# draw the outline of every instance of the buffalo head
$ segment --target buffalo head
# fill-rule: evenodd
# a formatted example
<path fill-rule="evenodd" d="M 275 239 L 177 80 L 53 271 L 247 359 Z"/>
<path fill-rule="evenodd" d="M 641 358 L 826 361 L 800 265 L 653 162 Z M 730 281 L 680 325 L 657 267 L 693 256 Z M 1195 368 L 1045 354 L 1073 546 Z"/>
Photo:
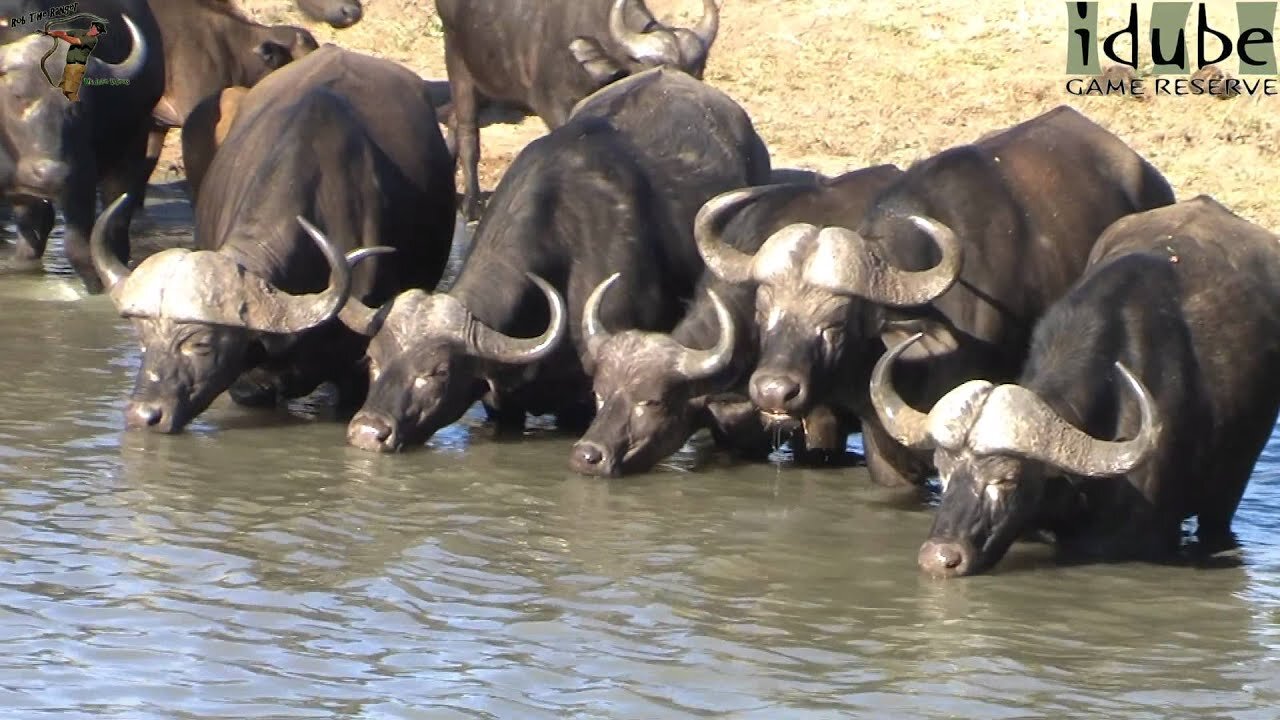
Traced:
<path fill-rule="evenodd" d="M 882 243 L 842 227 L 820 228 L 803 222 L 787 226 L 770 237 L 753 256 L 721 242 L 718 236 L 726 217 L 772 188 L 768 186 L 733 191 L 712 199 L 699 212 L 695 220 L 696 244 L 709 269 L 727 282 L 757 284 L 757 317 L 761 346 L 760 360 L 749 382 L 749 395 L 772 425 L 798 425 L 818 399 L 827 395 L 846 356 L 865 353 L 868 343 L 878 342 L 884 328 L 879 307 L 910 307 L 926 304 L 949 289 L 959 276 L 962 260 L 961 244 L 951 230 L 936 221 L 916 216 L 895 219 L 894 232 L 922 233 L 936 245 L 941 258 L 933 268 L 916 272 L 896 268 L 886 255 Z"/>
<path fill-rule="evenodd" d="M 363 14 L 361 0 L 296 0 L 296 4 L 303 14 L 314 21 L 326 23 L 337 30 L 349 27 L 359 22 Z"/>
<path fill-rule="evenodd" d="M 702 79 L 710 49 L 719 29 L 719 6 L 717 0 L 703 0 L 703 15 L 694 28 L 667 27 L 657 22 L 641 0 L 614 0 L 609 16 L 608 31 L 613 44 L 623 52 L 622 57 L 607 51 L 608 46 L 596 38 L 577 37 L 570 44 L 570 50 L 586 71 L 597 81 L 604 84 L 641 71 L 660 66 L 675 67 L 697 78 Z"/>
<path fill-rule="evenodd" d="M 995 565 L 1034 519 L 1050 473 L 1089 477 L 1119 476 L 1134 470 L 1155 451 L 1162 427 L 1150 392 L 1121 362 L 1113 365 L 1125 386 L 1136 396 L 1142 424 L 1133 440 L 1109 441 L 1093 438 L 1064 419 L 1036 394 L 1020 385 L 996 385 L 982 380 L 967 381 L 941 398 L 927 414 L 916 410 L 903 401 L 891 383 L 892 365 L 905 350 L 923 336 L 918 333 L 884 354 L 873 371 L 870 396 L 887 432 L 903 445 L 920 450 L 932 449 L 944 493 L 929 538 L 919 551 L 919 565 L 930 574 L 949 577 L 976 573 Z"/>
<path fill-rule="evenodd" d="M 543 279 L 530 273 L 527 278 L 545 295 L 550 315 L 547 329 L 537 338 L 518 338 L 505 335 L 481 322 L 456 298 L 448 294 L 435 294 L 416 289 L 404 292 L 375 311 L 354 299 L 340 316 L 350 329 L 372 338 L 367 350 L 371 387 L 364 405 L 348 424 L 348 442 L 370 451 L 397 451 L 406 445 L 424 442 L 438 430 L 457 420 L 480 395 L 490 368 L 531 364 L 554 351 L 566 331 L 565 304 L 559 292 Z"/>
<path fill-rule="evenodd" d="M 714 347 L 702 351 L 684 347 L 666 334 L 626 330 L 611 335 L 600 318 L 600 307 L 607 289 L 620 275 L 616 273 L 595 288 L 584 306 L 583 333 L 589 354 L 596 367 L 593 381 L 598 413 L 590 427 L 571 452 L 571 467 L 584 474 L 610 476 L 646 470 L 679 449 L 696 428 L 697 418 L 705 408 L 708 381 L 729 367 L 734 352 L 735 328 L 731 313 L 714 291 L 708 291 L 716 311 L 720 334 Z"/>
<path fill-rule="evenodd" d="M 253 364 L 254 354 L 287 348 L 297 334 L 318 326 L 337 316 L 347 300 L 351 279 L 350 265 L 371 252 L 368 248 L 346 258 L 303 218 L 296 218 L 327 258 L 331 271 L 327 288 L 318 294 L 292 296 L 247 271 L 228 256 L 215 252 L 173 248 L 150 256 L 132 272 L 107 248 L 104 229 L 129 196 L 123 194 L 105 210 L 94 226 L 90 239 L 93 262 L 120 315 L 131 319 L 142 343 L 142 361 L 126 415 L 126 426 L 175 434 L 204 409 Z"/>
<path fill-rule="evenodd" d="M 253 51 L 262 65 L 261 72 L 246 78 L 243 84 L 251 86 L 261 80 L 267 74 L 303 57 L 318 48 L 318 44 L 313 35 L 306 29 L 288 25 L 276 25 L 265 28 L 267 36 L 253 47 Z"/>
<path fill-rule="evenodd" d="M 50 84 L 59 82 L 64 66 L 65 51 L 52 53 L 42 70 L 41 60 L 56 40 L 35 33 L 0 47 L 0 142 L 11 159 L 12 171 L 3 189 L 14 195 L 51 200 L 58 198 L 69 172 L 64 141 L 72 105 L 59 89 Z M 90 58 L 90 75 L 94 77 L 131 78 L 141 70 L 147 50 L 144 38 L 132 19 L 124 14 L 123 20 L 131 35 L 132 43 L 129 55 L 119 64 L 106 63 L 96 58 Z M 64 49 L 54 44 L 56 50 Z"/>

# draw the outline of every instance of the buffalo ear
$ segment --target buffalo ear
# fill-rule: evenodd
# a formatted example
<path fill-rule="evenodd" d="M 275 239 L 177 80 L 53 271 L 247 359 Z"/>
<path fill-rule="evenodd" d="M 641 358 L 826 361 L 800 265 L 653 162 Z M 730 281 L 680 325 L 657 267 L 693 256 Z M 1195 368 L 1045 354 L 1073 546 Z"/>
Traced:
<path fill-rule="evenodd" d="M 267 40 L 259 44 L 254 51 L 261 59 L 266 66 L 272 70 L 277 70 L 289 63 L 292 59 L 291 49 L 279 43 L 272 40 Z"/>
<path fill-rule="evenodd" d="M 917 333 L 922 333 L 923 337 L 908 348 L 901 354 L 900 359 L 916 361 L 945 356 L 958 350 L 959 342 L 951 328 L 933 319 L 918 318 L 899 320 L 887 319 L 881 329 L 880 336 L 886 348 L 895 348 Z"/>
<path fill-rule="evenodd" d="M 607 55 L 602 45 L 593 38 L 578 36 L 569 45 L 569 50 L 592 79 L 603 86 L 618 80 L 627 74 L 625 69 Z"/>

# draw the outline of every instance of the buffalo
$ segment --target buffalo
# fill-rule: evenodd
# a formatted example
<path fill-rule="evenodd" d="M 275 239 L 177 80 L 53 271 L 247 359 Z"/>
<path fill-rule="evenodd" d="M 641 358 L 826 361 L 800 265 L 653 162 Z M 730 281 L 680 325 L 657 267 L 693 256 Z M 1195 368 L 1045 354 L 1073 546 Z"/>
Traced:
<path fill-rule="evenodd" d="M 265 26 L 252 21 L 227 0 L 173 0 L 158 5 L 156 13 L 165 39 L 166 69 L 165 91 L 154 111 L 155 124 L 147 151 L 147 162 L 153 170 L 169 129 L 185 126 L 197 109 L 210 105 L 216 109 L 223 94 L 235 99 L 271 72 L 315 50 L 319 46 L 311 33 L 302 28 L 287 25 Z M 183 131 L 183 160 L 189 182 L 191 200 L 195 202 L 197 188 L 212 159 L 212 149 L 189 140 Z M 195 136 L 213 135 L 205 126 L 211 110 L 204 110 L 196 119 Z M 235 112 L 225 112 L 222 116 L 230 118 Z"/>
<path fill-rule="evenodd" d="M 127 426 L 175 433 L 230 387 L 233 401 L 256 405 L 308 394 L 326 380 L 338 385 L 340 403 L 359 405 L 367 378 L 361 363 L 367 341 L 336 320 L 349 298 L 379 304 L 408 288 L 432 288 L 440 279 L 450 250 L 456 210 L 452 165 L 428 97 L 426 82 L 400 65 L 327 45 L 268 77 L 247 93 L 226 139 L 210 166 L 196 210 L 195 231 L 198 250 L 170 249 L 148 258 L 132 272 L 106 249 L 101 230 L 123 203 L 113 202 L 93 230 L 94 261 L 122 315 L 131 318 L 144 344 L 142 363 L 126 416 Z M 395 258 L 371 258 L 355 269 L 348 268 L 342 253 L 353 253 L 353 263 L 384 243 L 395 250 Z M 310 219 L 336 239 L 332 242 L 297 220 Z"/>
<path fill-rule="evenodd" d="M 658 67 L 611 85 L 583 100 L 567 123 L 529 144 L 507 170 L 478 229 L 464 267 L 447 294 L 406 293 L 369 316 L 371 389 L 366 404 L 349 425 L 349 442 L 366 450 L 393 451 L 424 441 L 481 399 L 501 429 L 523 428 L 527 413 L 556 415 L 561 427 L 582 430 L 593 413 L 590 352 L 581 333 L 584 302 L 603 279 L 622 269 L 615 293 L 601 305 L 599 313 L 608 327 L 668 330 L 678 321 L 682 300 L 690 298 L 703 269 L 690 232 L 698 208 L 709 198 L 728 189 L 768 181 L 769 155 L 746 113 L 731 98 L 682 72 Z M 526 276 L 542 277 L 567 299 L 571 342 L 564 342 L 563 314 L 547 313 Z"/>
<path fill-rule="evenodd" d="M 269 73 L 315 50 L 319 46 L 311 33 L 303 28 L 287 25 L 266 26 L 252 21 L 228 0 L 167 0 L 153 6 L 164 42 L 166 81 L 164 94 L 155 108 L 154 115 L 160 128 L 158 138 L 153 138 L 153 150 L 157 141 L 162 142 L 165 129 L 181 126 L 197 103 L 224 88 L 235 86 L 252 87 Z"/>
<path fill-rule="evenodd" d="M 464 186 L 463 213 L 468 220 L 478 218 L 479 186 L 477 171 L 479 156 L 478 104 L 480 96 L 509 104 L 538 115 L 551 130 L 564 125 L 577 102 L 609 83 L 654 66 L 671 66 L 685 71 L 700 79 L 720 24 L 717 0 L 703 0 L 704 13 L 694 29 L 669 27 L 659 23 L 641 0 L 437 0 L 436 7 L 443 26 L 446 64 L 451 91 L 450 132 L 463 168 Z"/>
<path fill-rule="evenodd" d="M 358 0 L 294 0 L 298 8 L 306 17 L 312 20 L 325 23 L 336 29 L 342 29 L 347 28 L 359 22 L 363 15 L 362 3 Z"/>
<path fill-rule="evenodd" d="M 969 575 L 993 567 L 1016 539 L 1029 532 L 1049 531 L 1066 555 L 1110 560 L 1166 558 L 1180 549 L 1182 520 L 1196 516 L 1199 550 L 1210 553 L 1234 545 L 1230 525 L 1256 461 L 1271 434 L 1280 405 L 1280 238 L 1237 216 L 1210 197 L 1200 197 L 1118 220 L 1098 240 L 1083 276 L 1037 323 L 1026 366 L 1014 385 L 972 380 L 949 391 L 926 413 L 899 398 L 891 383 L 892 364 L 922 336 L 916 334 L 883 356 L 870 383 L 876 410 L 888 433 L 906 446 L 933 451 L 944 491 L 929 538 L 919 552 L 919 564 L 928 572 L 943 576 Z"/>
<path fill-rule="evenodd" d="M 698 427 L 708 427 L 723 443 L 748 456 L 768 453 L 771 434 L 766 434 L 746 394 L 746 381 L 754 368 L 758 347 L 754 285 L 729 283 L 706 271 L 687 314 L 670 334 L 627 329 L 611 334 L 598 313 L 603 295 L 615 278 L 607 279 L 586 302 L 583 331 L 595 370 L 593 384 L 599 408 L 593 423 L 571 452 L 570 464 L 581 473 L 606 476 L 644 471 L 680 448 Z M 737 251 L 754 253 L 765 238 L 795 222 L 856 226 L 878 192 L 898 178 L 902 171 L 891 164 L 851 172 L 833 179 L 807 173 L 772 174 L 771 180 L 788 179 L 796 182 L 736 190 L 728 193 L 738 210 L 731 218 L 716 214 L 727 227 L 715 230 Z M 844 453 L 845 436 L 828 409 L 820 406 L 806 416 L 805 433 L 791 441 L 803 448 L 798 456 L 813 457 L 808 451 Z M 694 235 L 704 235 L 714 230 L 707 226 L 708 212 L 695 217 Z"/>
<path fill-rule="evenodd" d="M 1060 107 L 1015 126 L 916 163 L 878 196 L 857 228 L 795 224 L 773 234 L 754 255 L 724 245 L 713 232 L 699 235 L 698 246 L 711 270 L 727 281 L 757 284 L 757 321 L 761 329 L 760 359 L 748 385 L 750 396 L 768 423 L 778 428 L 796 425 L 821 401 L 858 415 L 872 480 L 888 486 L 919 486 L 933 470 L 926 456 L 907 450 L 886 435 L 868 398 L 868 381 L 875 362 L 885 350 L 918 331 L 926 336 L 908 352 L 912 402 L 931 402 L 958 383 L 974 377 L 1011 378 L 1020 370 L 1034 321 L 1080 275 L 1095 240 L 1110 223 L 1126 215 L 1173 203 L 1173 191 L 1159 172 L 1120 139 L 1069 107 Z M 706 209 L 708 226 L 736 203 L 730 195 Z"/>
<path fill-rule="evenodd" d="M 145 187 L 150 170 L 130 162 L 125 150 L 137 148 L 140 158 L 145 148 L 148 118 L 162 89 L 164 72 L 162 44 L 156 23 L 146 0 L 81 0 L 77 10 L 105 18 L 111 31 L 101 37 L 91 56 L 77 102 L 71 103 L 56 86 L 64 68 L 65 43 L 36 33 L 44 23 L 5 27 L 0 55 L 0 134 L 9 169 L 1 178 L 3 194 L 13 205 L 19 233 L 15 262 L 21 268 L 38 270 L 54 221 L 54 202 L 60 203 L 68 226 L 65 244 L 68 260 L 90 289 L 100 286 L 89 256 L 88 233 L 93 223 L 98 185 L 113 196 L 126 189 Z M 12 4 L 5 12 L 9 17 L 48 9 L 61 3 L 50 0 Z"/>

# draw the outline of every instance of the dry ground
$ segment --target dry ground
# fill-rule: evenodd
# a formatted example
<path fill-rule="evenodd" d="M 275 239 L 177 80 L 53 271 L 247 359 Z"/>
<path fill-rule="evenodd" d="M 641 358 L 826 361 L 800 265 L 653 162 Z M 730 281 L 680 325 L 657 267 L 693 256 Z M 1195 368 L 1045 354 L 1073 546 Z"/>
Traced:
<path fill-rule="evenodd" d="M 888 161 L 901 166 L 1064 103 L 1073 105 L 1123 138 L 1165 172 L 1181 198 L 1210 193 L 1251 220 L 1280 232 L 1280 202 L 1275 202 L 1280 175 L 1280 97 L 1156 97 L 1145 103 L 1122 97 L 1072 97 L 1065 91 L 1066 3 L 1047 0 L 892 0 L 873 3 L 862 0 L 724 0 L 721 29 L 705 78 L 744 104 L 772 151 L 775 167 L 801 167 L 832 173 Z M 399 61 L 427 78 L 445 78 L 440 28 L 430 0 L 366 0 L 366 18 L 354 28 L 336 31 L 324 26 L 309 26 L 318 39 Z M 546 128 L 533 117 L 518 125 L 491 125 L 482 131 L 482 182 L 491 190 L 516 153 Z M 287 0 L 238 0 L 251 17 L 266 23 L 303 23 Z M 1235 29 L 1235 2 L 1210 0 L 1207 4 L 1211 24 L 1230 33 Z M 650 0 L 650 7 L 669 17 L 688 17 L 699 11 L 699 0 Z M 1101 3 L 1103 34 L 1121 28 L 1130 3 L 1110 0 Z M 175 132 L 158 173 L 181 171 Z M 1145 31 L 1150 3 L 1139 3 Z M 1223 65 L 1234 75 L 1238 63 L 1234 56 Z M 1145 40 L 1139 63 L 1151 63 Z M 1194 19 L 1189 52 L 1194 57 Z"/>

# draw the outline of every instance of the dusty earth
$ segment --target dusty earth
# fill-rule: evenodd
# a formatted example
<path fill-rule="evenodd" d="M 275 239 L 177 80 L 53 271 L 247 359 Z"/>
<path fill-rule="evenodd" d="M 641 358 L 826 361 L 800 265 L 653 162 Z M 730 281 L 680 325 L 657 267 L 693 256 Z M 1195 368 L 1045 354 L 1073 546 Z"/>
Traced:
<path fill-rule="evenodd" d="M 1121 136 L 1165 172 L 1180 197 L 1211 194 L 1248 218 L 1280 232 L 1280 202 L 1275 201 L 1280 171 L 1280 97 L 1159 96 L 1142 102 L 1129 97 L 1076 97 L 1066 93 L 1066 3 L 1040 0 L 941 0 L 864 2 L 860 0 L 724 0 L 720 33 L 705 78 L 744 104 L 771 149 L 775 167 L 803 167 L 831 174 L 887 161 L 901 166 L 1062 104 L 1070 104 Z M 429 79 L 445 79 L 441 29 L 431 0 L 366 0 L 365 20 L 344 31 L 308 24 L 318 40 L 396 60 Z M 530 117 L 519 124 L 493 124 L 482 131 L 482 183 L 491 190 L 517 152 L 546 129 L 540 120 Z M 245 11 L 260 22 L 306 24 L 288 0 L 239 0 Z M 651 0 L 650 6 L 665 17 L 694 17 L 700 10 L 700 0 Z M 1212 25 L 1229 33 L 1235 30 L 1235 2 L 1212 0 L 1206 4 Z M 177 132 L 171 134 L 156 180 L 170 180 L 182 173 Z M 1102 1 L 1102 34 L 1123 28 L 1130 2 Z M 1151 65 L 1150 51 L 1144 38 L 1138 61 Z M 1189 53 L 1195 61 L 1194 18 L 1189 25 Z M 1138 3 L 1145 32 L 1150 3 Z M 1223 66 L 1231 74 L 1239 73 L 1234 55 Z"/>

